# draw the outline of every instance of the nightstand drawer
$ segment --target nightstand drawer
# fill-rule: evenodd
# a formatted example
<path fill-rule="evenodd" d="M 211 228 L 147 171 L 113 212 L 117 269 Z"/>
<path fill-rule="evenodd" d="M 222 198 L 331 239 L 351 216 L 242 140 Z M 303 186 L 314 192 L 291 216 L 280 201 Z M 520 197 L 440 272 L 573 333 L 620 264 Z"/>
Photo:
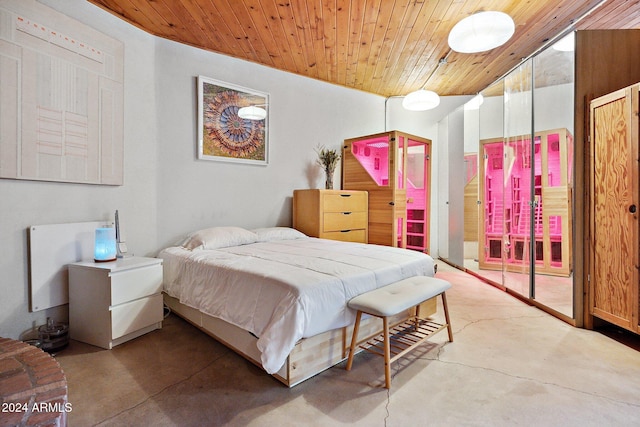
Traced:
<path fill-rule="evenodd" d="M 163 315 L 163 301 L 161 293 L 152 296 L 123 304 L 111 308 L 112 331 L 112 335 L 111 339 L 114 340 L 120 337 L 139 330 L 145 327 L 162 321 Z"/>
<path fill-rule="evenodd" d="M 367 226 L 367 212 L 361 212 L 334 212 L 324 213 L 323 217 L 324 223 L 324 232 L 338 231 L 354 229 L 365 229 Z"/>
<path fill-rule="evenodd" d="M 327 194 L 323 195 L 323 206 L 322 208 L 324 212 L 333 212 L 356 211 L 367 211 L 367 205 L 368 197 L 366 192 L 353 192 L 355 193 Z"/>
<path fill-rule="evenodd" d="M 161 263 L 160 264 L 142 267 L 121 272 L 116 271 L 111 273 L 111 305 L 114 306 L 129 301 L 159 293 L 162 289 L 162 277 L 163 272 Z"/>
<path fill-rule="evenodd" d="M 366 243 L 366 231 L 363 229 L 357 229 L 359 230 L 338 231 L 330 232 L 321 234 L 323 238 L 340 241 Z"/>

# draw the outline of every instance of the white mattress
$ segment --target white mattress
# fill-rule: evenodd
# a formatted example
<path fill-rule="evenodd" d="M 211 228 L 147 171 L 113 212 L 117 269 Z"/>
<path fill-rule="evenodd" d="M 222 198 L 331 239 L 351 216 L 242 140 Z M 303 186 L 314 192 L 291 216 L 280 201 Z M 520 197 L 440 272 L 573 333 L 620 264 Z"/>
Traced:
<path fill-rule="evenodd" d="M 356 314 L 345 305 L 352 297 L 411 276 L 434 274 L 433 259 L 429 256 L 419 252 L 383 246 L 341 242 L 314 238 L 297 239 L 255 243 L 212 250 L 190 250 L 180 247 L 170 247 L 158 254 L 164 261 L 164 290 L 184 304 L 243 328 L 259 337 L 257 344 L 260 351 L 263 368 L 269 373 L 278 372 L 298 340 L 353 323 Z"/>

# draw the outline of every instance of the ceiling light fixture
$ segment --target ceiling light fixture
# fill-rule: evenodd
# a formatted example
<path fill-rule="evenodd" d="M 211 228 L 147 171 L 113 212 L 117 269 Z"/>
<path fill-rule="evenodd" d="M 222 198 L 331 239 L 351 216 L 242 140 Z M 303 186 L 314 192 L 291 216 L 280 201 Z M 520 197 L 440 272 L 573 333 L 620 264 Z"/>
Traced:
<path fill-rule="evenodd" d="M 486 11 L 476 13 L 463 19 L 456 24 L 449 34 L 448 41 L 449 45 L 454 51 L 462 53 L 474 53 L 486 51 L 493 49 L 504 44 L 511 38 L 515 31 L 515 25 L 513 19 L 506 13 L 495 11 Z"/>
<path fill-rule="evenodd" d="M 424 111 L 436 108 L 440 103 L 440 96 L 435 92 L 424 89 L 431 78 L 439 68 L 441 66 L 447 64 L 447 59 L 452 50 L 449 50 L 445 56 L 440 59 L 436 67 L 434 68 L 426 79 L 422 89 L 412 92 L 405 96 L 402 102 L 402 106 L 406 109 L 412 111 Z"/>
<path fill-rule="evenodd" d="M 266 110 L 260 106 L 252 105 L 253 106 L 243 107 L 238 110 L 238 116 L 243 119 L 252 120 L 262 120 L 266 118 L 267 114 Z"/>
<path fill-rule="evenodd" d="M 432 109 L 436 107 L 440 104 L 440 99 L 438 94 L 432 91 L 430 91 L 423 89 L 422 89 L 412 92 L 405 96 L 402 102 L 402 105 L 405 109 L 413 111 L 423 111 Z"/>

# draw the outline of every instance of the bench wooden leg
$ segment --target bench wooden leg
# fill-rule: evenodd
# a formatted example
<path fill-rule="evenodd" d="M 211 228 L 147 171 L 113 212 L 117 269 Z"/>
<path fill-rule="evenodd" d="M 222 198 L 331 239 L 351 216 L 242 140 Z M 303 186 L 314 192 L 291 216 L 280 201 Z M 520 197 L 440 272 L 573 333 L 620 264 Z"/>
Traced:
<path fill-rule="evenodd" d="M 394 344 L 394 361 L 405 354 L 418 346 L 434 334 L 439 332 L 446 327 L 449 334 L 449 341 L 453 343 L 453 329 L 451 326 L 451 319 L 449 315 L 449 309 L 445 292 L 436 295 L 432 295 L 428 298 L 437 298 L 440 294 L 442 297 L 442 306 L 446 324 L 435 322 L 429 319 L 420 319 L 420 304 L 415 307 L 415 316 L 411 316 L 403 322 L 400 325 L 406 334 L 405 337 L 410 336 L 409 342 L 402 343 L 399 341 Z M 389 328 L 389 318 L 380 314 L 380 310 L 376 311 L 374 306 L 372 309 L 375 313 L 368 313 L 372 316 L 380 317 L 382 320 L 382 340 L 379 335 L 373 335 L 377 337 L 368 343 L 377 350 L 373 351 L 368 347 L 362 347 L 379 356 L 384 356 L 384 366 L 385 388 L 391 389 L 391 344 Z M 349 355 L 347 362 L 346 370 L 350 372 L 358 341 L 358 334 L 360 327 L 360 323 L 364 311 L 358 310 L 356 316 L 356 321 L 353 327 L 353 334 L 351 338 L 351 345 L 349 348 Z M 383 354 L 380 354 L 380 343 L 383 347 Z"/>
<path fill-rule="evenodd" d="M 361 311 L 357 311 L 356 321 L 355 322 L 352 337 L 346 368 L 346 370 L 351 370 L 356 344 L 357 346 L 357 340 L 362 313 Z"/>
<path fill-rule="evenodd" d="M 445 315 L 445 319 L 447 326 L 449 341 L 453 343 L 453 336 L 452 329 L 448 308 L 445 292 L 441 293 L 442 298 L 444 315 Z"/>
<path fill-rule="evenodd" d="M 385 386 L 388 390 L 391 386 L 391 357 L 390 344 L 388 322 L 388 317 L 382 317 L 383 321 L 383 329 L 384 351 L 385 373 Z"/>

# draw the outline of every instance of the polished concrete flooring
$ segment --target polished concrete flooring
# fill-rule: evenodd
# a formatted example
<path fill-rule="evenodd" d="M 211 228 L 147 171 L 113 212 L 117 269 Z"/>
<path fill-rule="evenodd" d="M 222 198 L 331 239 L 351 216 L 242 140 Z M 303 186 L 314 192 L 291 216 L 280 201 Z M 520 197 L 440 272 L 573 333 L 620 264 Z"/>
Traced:
<path fill-rule="evenodd" d="M 344 371 L 344 362 L 291 389 L 287 388 L 253 365 L 174 315 L 169 315 L 161 329 L 110 350 L 104 350 L 74 341 L 56 357 L 66 373 L 72 410 L 68 415 L 69 426 L 334 426 L 338 425 L 387 426 L 640 426 L 640 353 L 632 348 L 597 332 L 575 328 L 466 274 L 439 262 L 438 277 L 451 281 L 454 287 L 447 293 L 454 333 L 454 342 L 449 343 L 445 332 L 433 336 L 433 343 L 422 345 L 413 355 L 393 365 L 392 389 L 382 388 L 384 379 L 382 359 L 365 353 L 357 355 L 351 372 Z"/>
<path fill-rule="evenodd" d="M 541 304 L 546 306 L 570 318 L 573 318 L 573 276 L 567 277 L 539 274 L 535 274 L 535 300 Z M 464 259 L 464 268 L 478 276 L 509 288 L 518 294 L 525 296 L 529 296 L 529 274 L 526 272 L 522 272 L 480 269 L 478 263 L 475 259 Z"/>

